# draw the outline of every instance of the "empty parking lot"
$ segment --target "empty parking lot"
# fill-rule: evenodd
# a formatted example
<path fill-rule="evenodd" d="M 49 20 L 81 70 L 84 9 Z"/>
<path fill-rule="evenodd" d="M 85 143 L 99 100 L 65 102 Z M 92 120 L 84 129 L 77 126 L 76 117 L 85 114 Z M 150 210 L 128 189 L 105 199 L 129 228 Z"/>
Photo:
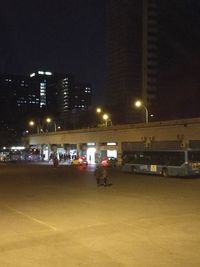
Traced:
<path fill-rule="evenodd" d="M 200 225 L 200 179 L 163 178 L 163 177 L 124 174 L 119 170 L 109 170 L 109 176 L 113 185 L 108 187 L 97 187 L 93 174 L 93 167 L 83 168 L 64 166 L 55 169 L 50 165 L 2 164 L 0 168 L 0 229 L 1 233 L 0 246 L 0 266 L 145 266 L 200 266 L 200 235 L 199 231 Z"/>

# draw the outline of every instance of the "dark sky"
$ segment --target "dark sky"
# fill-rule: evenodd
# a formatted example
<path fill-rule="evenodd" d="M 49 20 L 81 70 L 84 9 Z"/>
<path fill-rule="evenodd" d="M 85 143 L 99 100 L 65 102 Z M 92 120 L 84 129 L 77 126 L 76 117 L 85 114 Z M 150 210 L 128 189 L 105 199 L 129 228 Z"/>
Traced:
<path fill-rule="evenodd" d="M 64 73 L 70 72 L 74 74 L 77 81 L 86 81 L 91 82 L 94 89 L 94 100 L 102 97 L 101 90 L 104 85 L 105 69 L 105 53 L 104 30 L 105 17 L 104 10 L 104 0 L 58 0 L 54 1 L 40 0 L 41 1 L 33 0 L 7 0 L 1 4 L 1 11 L 0 22 L 1 26 L 0 61 L 0 72 L 6 72 L 20 74 L 28 74 L 35 70 L 44 68 L 52 71 Z"/>
<path fill-rule="evenodd" d="M 0 48 L 0 73 L 4 72 L 20 74 L 28 74 L 38 69 L 46 69 L 56 72 L 66 73 L 70 72 L 74 74 L 77 81 L 86 81 L 91 82 L 94 89 L 94 100 L 97 104 L 102 101 L 105 84 L 105 14 L 104 5 L 106 0 L 56 0 L 52 1 L 48 0 L 8 0 L 1 3 L 0 30 L 1 37 Z M 199 14 L 200 8 L 200 0 L 159 0 L 160 11 L 161 17 L 160 16 L 162 38 L 161 57 L 163 57 L 161 68 L 166 66 L 167 70 L 175 62 L 174 58 L 186 59 L 199 58 L 199 48 L 200 36 L 199 32 L 200 18 Z"/>

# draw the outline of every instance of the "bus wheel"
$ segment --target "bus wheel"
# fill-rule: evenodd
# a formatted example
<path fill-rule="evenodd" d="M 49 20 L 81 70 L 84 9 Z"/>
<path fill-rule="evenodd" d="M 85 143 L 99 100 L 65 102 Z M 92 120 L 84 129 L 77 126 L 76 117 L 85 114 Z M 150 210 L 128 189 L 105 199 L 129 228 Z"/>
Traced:
<path fill-rule="evenodd" d="M 163 168 L 162 170 L 162 174 L 164 177 L 168 177 L 169 176 L 168 172 L 168 169 L 167 168 Z"/>
<path fill-rule="evenodd" d="M 134 176 L 135 174 L 135 167 L 133 166 L 132 165 L 131 172 Z"/>

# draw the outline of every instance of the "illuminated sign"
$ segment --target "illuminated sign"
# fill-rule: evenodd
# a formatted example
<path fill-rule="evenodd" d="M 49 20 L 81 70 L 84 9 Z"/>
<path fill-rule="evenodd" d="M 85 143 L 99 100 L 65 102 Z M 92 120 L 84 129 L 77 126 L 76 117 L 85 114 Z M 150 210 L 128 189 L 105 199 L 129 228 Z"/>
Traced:
<path fill-rule="evenodd" d="M 107 143 L 108 146 L 112 146 L 117 145 L 116 142 L 110 142 L 112 143 Z"/>

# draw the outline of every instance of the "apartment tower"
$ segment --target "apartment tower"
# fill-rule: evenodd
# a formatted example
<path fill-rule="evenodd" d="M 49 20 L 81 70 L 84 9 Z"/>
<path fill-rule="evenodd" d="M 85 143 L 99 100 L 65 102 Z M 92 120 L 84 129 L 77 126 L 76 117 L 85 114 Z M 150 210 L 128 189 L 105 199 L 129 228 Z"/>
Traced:
<path fill-rule="evenodd" d="M 107 66 L 106 89 L 106 101 L 112 115 L 113 122 L 118 124 L 125 123 L 142 122 L 145 118 L 144 109 L 138 110 L 134 109 L 134 101 L 141 99 L 151 114 L 156 104 L 157 86 L 157 9 L 156 0 L 108 0 L 106 6 L 106 27 Z"/>

